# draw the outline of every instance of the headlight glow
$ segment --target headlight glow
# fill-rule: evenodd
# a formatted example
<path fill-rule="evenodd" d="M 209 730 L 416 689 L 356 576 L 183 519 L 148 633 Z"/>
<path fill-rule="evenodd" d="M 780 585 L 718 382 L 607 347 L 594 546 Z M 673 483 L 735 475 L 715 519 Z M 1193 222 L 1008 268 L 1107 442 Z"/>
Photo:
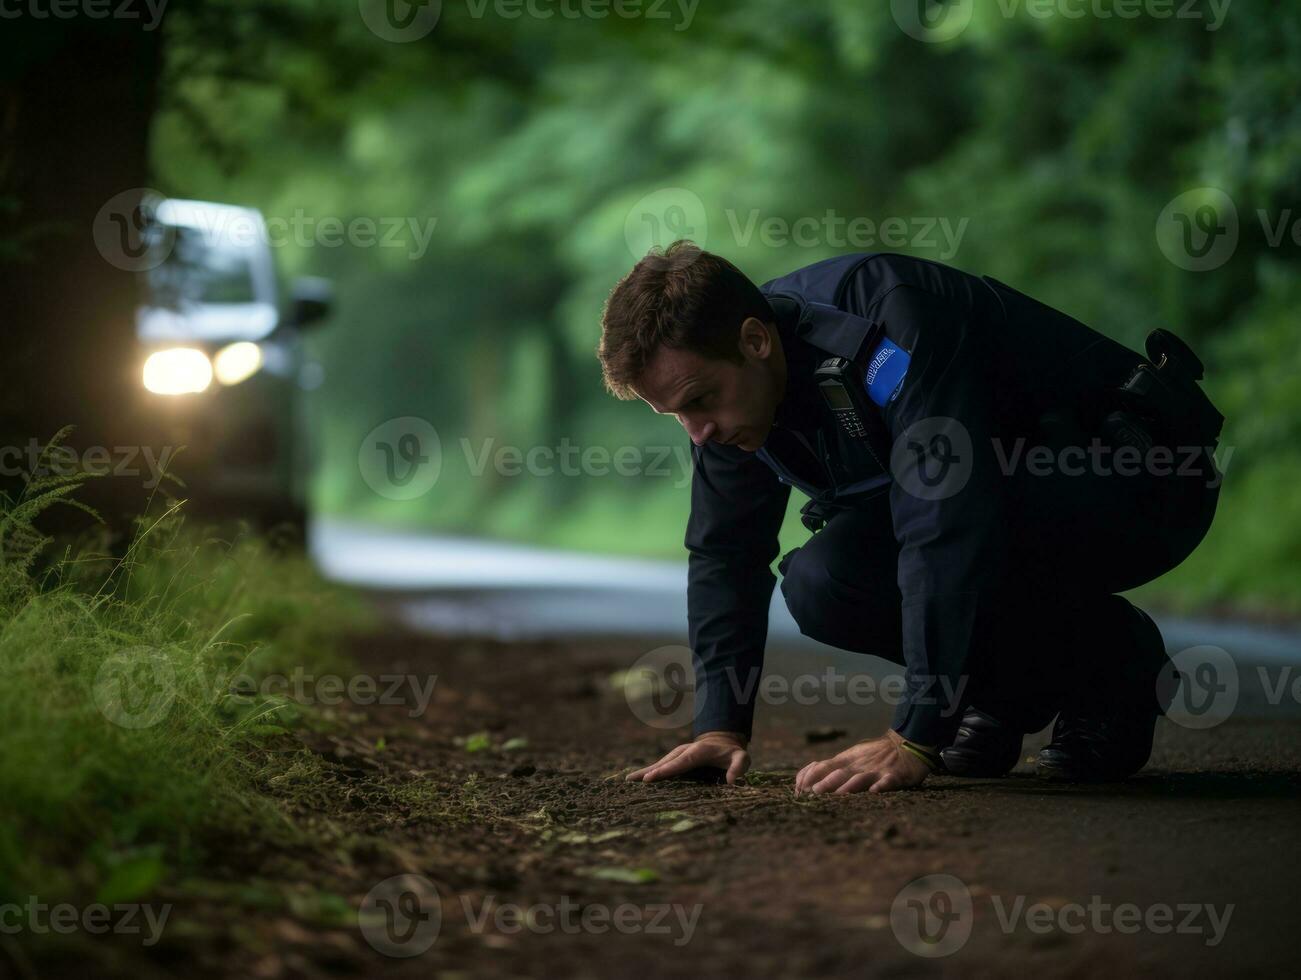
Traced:
<path fill-rule="evenodd" d="M 224 385 L 235 385 L 249 378 L 261 368 L 263 361 L 263 352 L 258 344 L 246 341 L 229 344 L 217 352 L 213 360 L 213 369 L 217 380 Z"/>
<path fill-rule="evenodd" d="M 161 395 L 179 395 L 203 392 L 211 384 L 213 373 L 211 362 L 203 351 L 182 347 L 156 351 L 146 359 L 143 370 L 143 385 L 151 392 Z"/>

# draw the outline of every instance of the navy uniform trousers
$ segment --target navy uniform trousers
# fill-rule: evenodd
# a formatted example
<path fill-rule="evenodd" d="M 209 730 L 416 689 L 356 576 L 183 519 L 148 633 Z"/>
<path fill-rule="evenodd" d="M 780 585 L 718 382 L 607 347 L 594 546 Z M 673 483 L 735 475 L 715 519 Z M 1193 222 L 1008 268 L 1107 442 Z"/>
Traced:
<path fill-rule="evenodd" d="M 965 671 L 967 686 L 959 708 L 975 707 L 1026 733 L 1040 730 L 1062 709 L 1089 713 L 1147 705 L 1159 709 L 1158 674 L 1167 682 L 1172 675 L 1158 631 L 1146 615 L 1117 593 L 1148 583 L 1183 562 L 1210 528 L 1218 498 L 1220 475 L 1208 450 L 1194 460 L 1176 448 L 1164 474 L 1151 466 L 1121 473 L 1106 455 L 1102 466 L 1083 465 L 1084 474 L 1069 474 L 1054 466 L 1049 476 L 1019 465 L 1004 483 L 1014 500 L 1005 573 L 986 621 L 977 623 Z M 901 595 L 895 581 L 899 546 L 893 534 L 888 494 L 880 494 L 857 508 L 838 510 L 804 545 L 786 554 L 779 564 L 781 588 L 791 614 L 805 635 L 841 649 L 875 655 L 902 665 Z M 1087 445 L 1076 432 L 1067 444 Z M 1167 701 L 1174 688 L 1162 687 Z"/>

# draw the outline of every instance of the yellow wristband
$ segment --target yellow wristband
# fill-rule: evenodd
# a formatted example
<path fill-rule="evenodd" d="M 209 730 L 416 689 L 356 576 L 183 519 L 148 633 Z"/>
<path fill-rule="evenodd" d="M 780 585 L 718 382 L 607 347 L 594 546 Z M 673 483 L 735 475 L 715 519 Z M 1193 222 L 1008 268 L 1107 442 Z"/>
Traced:
<path fill-rule="evenodd" d="M 900 744 L 903 749 L 914 755 L 925 763 L 932 772 L 938 771 L 940 767 L 940 760 L 938 754 L 928 750 L 904 738 Z"/>

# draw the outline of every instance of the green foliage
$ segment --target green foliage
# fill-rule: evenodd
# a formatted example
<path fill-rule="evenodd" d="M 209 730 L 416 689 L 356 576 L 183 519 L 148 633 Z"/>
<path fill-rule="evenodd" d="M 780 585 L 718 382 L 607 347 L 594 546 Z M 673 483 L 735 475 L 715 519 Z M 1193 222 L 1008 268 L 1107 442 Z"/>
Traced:
<path fill-rule="evenodd" d="M 284 0 L 245 5 L 246 20 L 223 25 L 178 9 L 168 63 L 176 103 L 157 122 L 154 154 L 161 185 L 170 192 L 257 204 L 272 216 L 438 218 L 428 251 L 287 245 L 278 251 L 286 269 L 334 275 L 342 308 L 320 345 L 329 373 L 319 408 L 328 437 L 316 502 L 325 512 L 588 548 L 681 557 L 687 495 L 676 466 L 672 476 L 515 476 L 473 469 L 466 456 L 506 446 L 681 447 L 688 442 L 673 421 L 605 395 L 594 354 L 602 302 L 650 239 L 633 208 L 647 193 L 681 187 L 700 201 L 703 221 L 657 230 L 662 244 L 681 231 L 737 262 L 758 282 L 838 252 L 888 247 L 1001 277 L 1136 349 L 1153 326 L 1171 326 L 1209 357 L 1208 390 L 1228 411 L 1235 454 L 1219 517 L 1225 526 L 1274 525 L 1272 555 L 1294 554 L 1301 535 L 1283 479 L 1297 468 L 1296 442 L 1284 437 L 1299 413 L 1282 367 L 1296 343 L 1286 324 L 1298 251 L 1290 237 L 1270 245 L 1259 219 L 1301 218 L 1301 19 L 1266 5 L 1234 5 L 1214 31 L 1204 19 L 1037 16 L 979 3 L 970 28 L 946 44 L 923 44 L 897 28 L 888 4 L 751 2 L 742 9 L 703 4 L 686 30 L 655 21 L 474 18 L 447 4 L 436 31 L 418 44 L 385 44 L 361 31 L 354 11 Z M 443 440 L 443 470 L 435 491 L 410 502 L 374 494 L 357 473 L 357 448 L 374 425 L 407 414 L 433 420 Z M 1231 260 L 1212 272 L 1186 272 L 1162 256 L 1153 230 L 1164 206 L 1188 188 L 1219 186 L 1238 203 L 1243 235 Z M 896 246 L 778 242 L 748 230 L 750 218 L 819 219 L 830 209 L 843 218 L 942 218 L 965 229 L 954 251 L 937 235 Z M 1215 566 L 1168 580 L 1184 599 L 1301 601 L 1237 533 L 1214 546 Z M 279 9 L 304 22 L 305 41 L 283 31 L 258 32 L 256 19 Z M 213 48 L 211 33 L 248 33 L 247 47 Z M 366 64 L 352 76 L 333 67 Z"/>
<path fill-rule="evenodd" d="M 273 554 L 254 539 L 215 540 L 186 529 L 174 510 L 146 518 L 122 555 L 112 557 L 90 540 L 48 556 L 49 542 L 33 524 L 47 507 L 70 501 L 79 480 L 31 480 L 23 499 L 0 502 L 4 562 L 0 563 L 0 658 L 7 668 L 0 694 L 0 900 L 39 894 L 44 901 L 95 896 L 104 903 L 135 900 L 169 879 L 194 869 L 211 838 L 249 832 L 269 841 L 294 840 L 297 832 L 261 786 L 283 768 L 312 758 L 305 748 L 272 754 L 263 750 L 304 716 L 276 697 L 258 694 L 256 681 L 273 669 L 327 669 L 337 663 L 336 636 L 364 621 L 355 604 L 318 583 L 304 558 Z M 232 679 L 246 675 L 254 681 L 252 693 L 232 686 Z"/>

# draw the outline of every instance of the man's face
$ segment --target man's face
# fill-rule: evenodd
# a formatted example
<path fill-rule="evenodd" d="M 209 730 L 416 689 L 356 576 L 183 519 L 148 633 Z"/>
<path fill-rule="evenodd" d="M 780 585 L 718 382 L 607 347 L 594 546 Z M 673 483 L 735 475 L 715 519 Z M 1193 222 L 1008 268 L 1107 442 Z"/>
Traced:
<path fill-rule="evenodd" d="M 766 440 L 785 389 L 785 361 L 776 330 L 753 318 L 748 318 L 739 331 L 738 347 L 743 359 L 740 364 L 683 350 L 660 348 L 651 359 L 637 387 L 638 395 L 660 414 L 675 414 L 696 446 L 711 441 L 735 446 L 754 453 Z"/>

